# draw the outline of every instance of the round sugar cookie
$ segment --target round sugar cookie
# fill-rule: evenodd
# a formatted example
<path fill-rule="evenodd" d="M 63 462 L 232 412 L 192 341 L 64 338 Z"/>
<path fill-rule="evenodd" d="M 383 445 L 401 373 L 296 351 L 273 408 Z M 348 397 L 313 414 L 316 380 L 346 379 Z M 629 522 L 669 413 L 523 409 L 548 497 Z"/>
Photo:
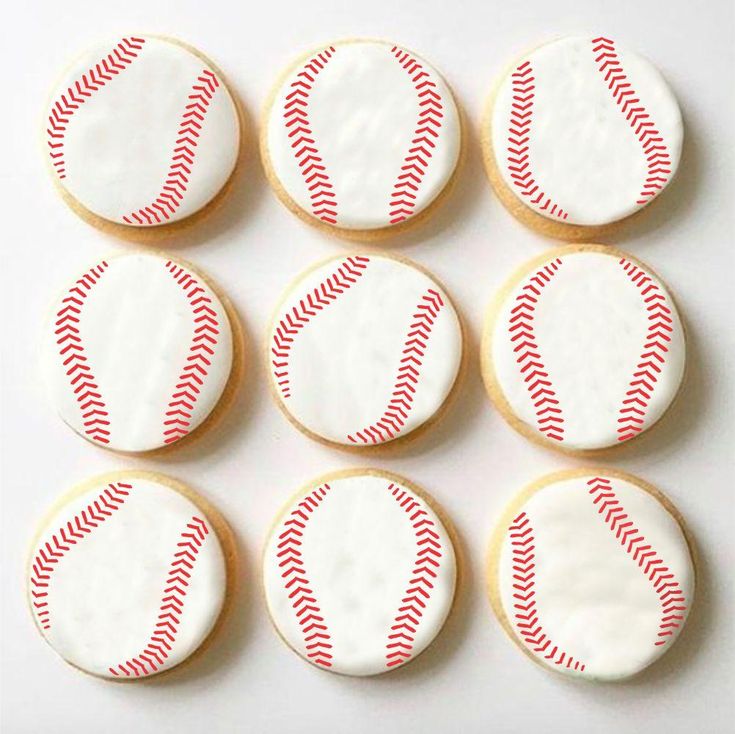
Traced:
<path fill-rule="evenodd" d="M 335 472 L 311 482 L 286 504 L 273 526 L 263 554 L 263 576 L 266 599 L 271 618 L 281 638 L 305 660 L 327 671 L 356 676 L 374 675 L 393 670 L 416 658 L 439 634 L 453 603 L 457 571 L 455 554 L 448 530 L 424 493 L 401 477 L 368 468 Z"/>
<path fill-rule="evenodd" d="M 27 570 L 27 590 L 30 607 L 38 629 L 48 643 L 67 662 L 85 672 L 112 680 L 136 680 L 166 671 L 186 660 L 207 641 L 224 609 L 235 560 L 234 546 L 227 524 L 209 504 L 185 486 L 165 476 L 141 471 L 120 471 L 93 478 L 60 499 L 47 515 L 33 542 Z"/>
<path fill-rule="evenodd" d="M 171 231 L 171 226 L 206 210 L 224 190 L 235 169 L 240 150 L 240 124 L 236 104 L 219 70 L 198 51 L 173 39 L 142 35 L 104 40 L 86 51 L 67 69 L 53 91 L 46 115 L 46 153 L 54 179 L 70 206 L 90 223 L 124 237 L 140 238 L 142 230 Z"/>
<path fill-rule="evenodd" d="M 664 495 L 641 479 L 614 469 L 587 468 L 563 471 L 540 478 L 512 500 L 492 537 L 489 567 L 490 597 L 495 613 L 512 640 L 537 663 L 568 676 L 594 680 L 611 681 L 629 678 L 644 669 L 669 649 L 682 630 L 692 604 L 695 585 L 695 570 L 690 543 L 678 512 Z"/>
<path fill-rule="evenodd" d="M 81 436 L 100 446 L 124 452 L 142 452 L 172 446 L 206 422 L 210 424 L 228 402 L 239 381 L 242 360 L 239 327 L 234 312 L 205 279 L 189 265 L 151 252 L 136 252 L 103 259 L 83 273 L 66 288 L 54 306 L 44 334 L 43 365 L 51 399 L 61 418 Z"/>
<path fill-rule="evenodd" d="M 675 174 L 679 163 L 683 136 L 682 118 L 676 99 L 658 70 L 647 60 L 606 37 L 565 37 L 541 46 L 517 59 L 495 86 L 481 129 L 486 166 L 492 185 L 504 205 L 517 219 L 548 236 L 571 240 L 587 240 L 611 230 L 619 221 L 639 211 L 661 193 Z"/>
<path fill-rule="evenodd" d="M 261 151 L 267 176 L 281 201 L 305 221 L 352 239 L 370 239 L 390 234 L 427 215 L 451 181 L 458 163 L 462 144 L 461 120 L 451 92 L 439 73 L 428 62 L 412 52 L 388 42 L 365 39 L 335 42 L 310 52 L 289 68 L 277 83 L 267 106 L 261 137 Z"/>
<path fill-rule="evenodd" d="M 435 418 L 453 389 L 462 360 L 462 331 L 459 318 L 446 292 L 430 275 L 409 262 L 384 255 L 369 254 L 329 259 L 301 275 L 286 293 L 273 318 L 269 338 L 268 355 L 271 384 L 279 404 L 292 422 L 311 437 L 342 446 L 359 447 L 374 446 L 402 438 Z"/>
<path fill-rule="evenodd" d="M 490 396 L 508 422 L 527 437 L 562 451 L 580 452 L 604 449 L 622 444 L 640 435 L 660 418 L 678 393 L 685 367 L 685 334 L 675 306 L 664 284 L 647 266 L 623 252 L 599 245 L 573 245 L 551 251 L 526 263 L 500 291 L 488 317 L 481 346 L 483 375 Z"/>

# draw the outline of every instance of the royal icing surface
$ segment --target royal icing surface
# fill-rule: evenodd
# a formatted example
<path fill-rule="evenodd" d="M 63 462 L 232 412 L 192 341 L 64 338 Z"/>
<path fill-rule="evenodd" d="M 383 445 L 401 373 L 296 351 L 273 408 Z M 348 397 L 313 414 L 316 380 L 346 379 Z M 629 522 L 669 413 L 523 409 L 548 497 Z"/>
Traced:
<path fill-rule="evenodd" d="M 557 221 L 583 225 L 604 225 L 630 215 L 651 201 L 668 184 L 678 167 L 683 134 L 682 120 L 677 101 L 659 72 L 647 60 L 605 38 L 569 37 L 544 45 L 523 57 L 504 78 L 498 89 L 491 120 L 494 157 L 505 184 L 522 202 L 540 214 Z"/>
<path fill-rule="evenodd" d="M 643 266 L 615 253 L 585 250 L 550 255 L 549 260 L 530 269 L 504 298 L 485 341 L 497 386 L 516 417 L 537 434 L 555 444 L 573 449 L 594 449 L 608 447 L 629 440 L 653 424 L 662 415 L 677 393 L 683 374 L 685 362 L 685 339 L 677 311 L 664 285 Z"/>
<path fill-rule="evenodd" d="M 462 351 L 462 336 L 458 317 L 446 294 L 431 278 L 412 266 L 385 256 L 356 256 L 333 259 L 302 276 L 289 291 L 274 317 L 270 336 L 269 363 L 275 390 L 288 413 L 308 430 L 329 441 L 350 445 L 381 444 L 405 435 L 432 417 L 445 401 L 457 377 Z"/>
<path fill-rule="evenodd" d="M 333 672 L 362 676 L 382 673 L 405 664 L 429 645 L 442 627 L 452 604 L 455 586 L 456 564 L 452 544 L 439 518 L 423 500 L 393 478 L 371 475 L 356 475 L 330 479 L 307 490 L 287 506 L 273 530 L 264 552 L 263 573 L 267 605 L 276 627 L 287 643 L 307 661 Z"/>
<path fill-rule="evenodd" d="M 277 91 L 267 120 L 267 151 L 274 174 L 287 194 L 300 208 L 324 223 L 350 229 L 373 229 L 403 222 L 426 208 L 446 186 L 458 162 L 461 134 L 459 118 L 450 90 L 435 69 L 417 55 L 389 43 L 374 41 L 341 42 L 318 50 L 294 67 Z"/>
<path fill-rule="evenodd" d="M 236 165 L 240 136 L 237 110 L 221 78 L 199 57 L 175 42 L 149 36 L 130 37 L 100 43 L 83 54 L 65 73 L 53 92 L 47 115 L 47 143 L 50 162 L 60 185 L 89 211 L 112 222 L 138 226 L 153 226 L 178 221 L 201 209 L 220 191 Z"/>
<path fill-rule="evenodd" d="M 206 283 L 196 274 L 164 257 L 140 253 L 114 257 L 97 263 L 70 285 L 55 305 L 45 334 L 44 367 L 53 402 L 62 419 L 83 437 L 102 446 L 123 451 L 145 451 L 171 444 L 188 434 L 204 421 L 219 401 L 229 377 L 233 358 L 232 330 L 223 305 Z"/>
<path fill-rule="evenodd" d="M 503 537 L 498 571 L 500 598 L 505 615 L 519 642 L 546 666 L 563 673 L 588 678 L 610 680 L 626 678 L 638 672 L 662 655 L 681 631 L 691 606 L 694 589 L 694 571 L 688 544 L 677 522 L 652 495 L 620 477 L 591 474 L 584 476 L 557 480 L 543 487 L 518 509 Z"/>
<path fill-rule="evenodd" d="M 226 586 L 226 570 L 222 548 L 209 520 L 196 505 L 179 493 L 156 481 L 135 477 L 109 482 L 102 481 L 57 510 L 49 519 L 32 552 L 28 573 L 28 597 L 37 626 L 47 641 L 65 660 L 89 673 L 110 678 L 132 678 L 148 676 L 178 664 L 194 652 L 210 632 L 222 609 Z"/>

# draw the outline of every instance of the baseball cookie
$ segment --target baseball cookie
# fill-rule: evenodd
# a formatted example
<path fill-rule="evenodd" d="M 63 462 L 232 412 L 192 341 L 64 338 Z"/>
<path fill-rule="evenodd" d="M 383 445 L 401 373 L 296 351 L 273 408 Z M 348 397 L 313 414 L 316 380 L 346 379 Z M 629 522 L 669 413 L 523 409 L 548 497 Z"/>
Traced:
<path fill-rule="evenodd" d="M 659 72 L 645 59 L 606 38 L 567 37 L 544 45 L 518 59 L 499 81 L 491 97 L 482 131 L 485 162 L 491 182 L 503 204 L 521 221 L 548 236 L 572 240 L 587 240 L 608 230 L 652 201 L 667 185 L 678 168 L 683 136 L 682 118 L 675 98 Z"/>
<path fill-rule="evenodd" d="M 678 512 L 660 492 L 636 477 L 614 470 L 589 468 L 554 473 L 540 479 L 518 495 L 508 507 L 494 535 L 490 555 L 490 594 L 495 613 L 509 635 L 533 659 L 547 668 L 575 677 L 607 681 L 627 678 L 641 671 L 667 651 L 681 632 L 693 601 L 695 573 L 691 550 Z"/>
<path fill-rule="evenodd" d="M 271 385 L 281 408 L 297 427 L 316 439 L 344 446 L 361 447 L 379 445 L 404 437 L 436 416 L 454 386 L 462 359 L 462 332 L 459 319 L 445 291 L 432 277 L 408 262 L 382 255 L 355 255 L 326 261 L 306 272 L 290 287 L 275 314 L 271 327 L 268 354 Z"/>
<path fill-rule="evenodd" d="M 158 254 L 137 252 L 103 259 L 72 282 L 55 304 L 44 338 L 43 363 L 52 400 L 61 418 L 80 435 L 99 446 L 126 452 L 147 451 L 173 445 L 220 412 L 237 385 L 241 366 L 240 331 L 233 311 L 192 267 Z"/>
<path fill-rule="evenodd" d="M 240 144 L 240 125 L 236 105 L 219 71 L 197 51 L 175 40 L 145 35 L 105 41 L 88 50 L 64 74 L 53 93 L 46 116 L 47 155 L 55 181 L 73 209 L 91 223 L 123 236 L 140 237 L 142 229 L 155 229 L 158 234 L 172 228 L 168 227 L 206 209 L 225 188 L 236 166 Z"/>
<path fill-rule="evenodd" d="M 676 308 L 663 282 L 643 264 L 622 252 L 598 245 L 577 245 L 556 249 L 526 263 L 498 294 L 486 325 L 482 347 L 482 365 L 486 386 L 495 404 L 512 426 L 528 437 L 551 447 L 574 452 L 604 449 L 631 440 L 654 424 L 663 414 L 679 390 L 685 366 L 685 336 Z"/>
<path fill-rule="evenodd" d="M 67 662 L 85 672 L 114 680 L 140 679 L 165 671 L 185 661 L 207 640 L 223 610 L 235 557 L 233 543 L 224 520 L 202 499 L 173 479 L 147 472 L 129 471 L 98 476 L 76 488 L 52 507 L 34 541 L 27 573 L 28 599 L 38 629 L 49 644 Z"/>
<path fill-rule="evenodd" d="M 375 675 L 403 666 L 426 648 L 439 633 L 452 606 L 456 579 L 456 559 L 448 531 L 421 491 L 402 478 L 382 472 L 366 469 L 337 472 L 317 479 L 296 495 L 283 509 L 272 530 L 263 555 L 263 575 L 266 598 L 272 621 L 284 641 L 307 661 L 328 671 L 357 676 Z"/>
<path fill-rule="evenodd" d="M 414 53 L 387 42 L 371 40 L 338 41 L 307 54 L 285 73 L 273 91 L 266 110 L 261 139 L 261 152 L 268 178 L 282 202 L 306 221 L 350 238 L 367 239 L 389 234 L 412 223 L 429 212 L 451 180 L 458 163 L 462 140 L 460 118 L 451 91 L 436 70 Z"/>

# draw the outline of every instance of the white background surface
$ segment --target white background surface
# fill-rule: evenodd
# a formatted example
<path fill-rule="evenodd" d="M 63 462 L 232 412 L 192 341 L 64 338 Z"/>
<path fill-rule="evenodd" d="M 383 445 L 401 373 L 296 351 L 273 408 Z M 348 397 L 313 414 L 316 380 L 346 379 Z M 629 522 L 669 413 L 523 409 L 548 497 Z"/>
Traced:
<path fill-rule="evenodd" d="M 733 20 L 730 0 L 695 3 L 688 0 L 629 2 L 563 0 L 517 3 L 372 0 L 367 2 L 169 2 L 85 3 L 69 1 L 6 4 L 2 24 L 4 90 L 0 202 L 3 214 L 2 542 L 2 733 L 90 732 L 468 732 L 731 732 L 732 702 L 733 431 L 732 378 L 733 346 Z M 49 411 L 38 376 L 36 351 L 40 327 L 53 296 L 68 279 L 98 257 L 125 247 L 81 222 L 56 196 L 44 168 L 38 136 L 45 97 L 57 73 L 81 47 L 103 35 L 143 31 L 171 34 L 195 44 L 220 64 L 240 94 L 252 123 L 275 76 L 294 55 L 339 36 L 385 36 L 423 54 L 444 73 L 467 113 L 469 140 L 467 163 L 451 199 L 424 227 L 395 241 L 396 250 L 430 268 L 442 279 L 467 318 L 471 369 L 446 420 L 423 439 L 390 456 L 363 459 L 314 444 L 289 426 L 268 395 L 260 349 L 270 310 L 290 279 L 318 258 L 348 250 L 290 215 L 268 190 L 253 146 L 235 190 L 224 208 L 207 223 L 167 246 L 213 275 L 239 308 L 250 341 L 250 370 L 239 399 L 220 430 L 164 460 L 123 458 L 95 448 L 71 432 Z M 583 463 L 534 447 L 507 427 L 485 397 L 477 365 L 477 342 L 486 303 L 513 268 L 550 245 L 514 221 L 494 198 L 481 168 L 476 125 L 491 78 L 519 51 L 558 34 L 601 32 L 646 54 L 661 68 L 680 100 L 686 123 L 686 139 L 679 177 L 656 205 L 614 241 L 655 268 L 674 290 L 689 331 L 689 368 L 682 397 L 656 431 L 606 458 L 610 464 L 639 474 L 668 493 L 687 517 L 700 551 L 698 602 L 679 642 L 660 662 L 632 683 L 595 686 L 568 680 L 535 667 L 505 638 L 485 599 L 483 569 L 487 537 L 504 503 L 515 490 L 544 472 Z M 118 685 L 92 679 L 64 665 L 42 641 L 25 606 L 23 564 L 34 525 L 57 493 L 95 473 L 126 467 L 158 469 L 190 483 L 218 505 L 237 532 L 242 558 L 242 584 L 227 624 L 206 655 L 178 673 L 148 684 Z M 350 679 L 324 673 L 300 661 L 273 633 L 266 615 L 258 576 L 259 552 L 272 516 L 300 483 L 324 471 L 362 463 L 394 470 L 422 485 L 444 505 L 460 533 L 464 574 L 455 612 L 435 645 L 410 666 L 375 679 Z"/>

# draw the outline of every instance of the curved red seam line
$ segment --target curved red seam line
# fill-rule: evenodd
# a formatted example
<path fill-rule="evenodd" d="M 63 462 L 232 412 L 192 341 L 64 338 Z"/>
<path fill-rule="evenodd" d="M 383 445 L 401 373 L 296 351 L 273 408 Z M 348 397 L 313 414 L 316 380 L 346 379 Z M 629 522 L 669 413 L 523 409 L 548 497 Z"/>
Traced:
<path fill-rule="evenodd" d="M 394 46 L 390 51 L 409 76 L 416 90 L 419 109 L 419 115 L 410 145 L 393 188 L 389 206 L 390 223 L 394 224 L 405 220 L 413 215 L 416 205 L 417 193 L 428 168 L 442 124 L 443 112 L 442 98 L 436 89 L 437 85 L 432 79 L 421 63 L 404 50 Z"/>
<path fill-rule="evenodd" d="M 355 433 L 347 436 L 352 443 L 374 444 L 394 438 L 402 431 L 412 407 L 420 375 L 420 371 L 434 323 L 444 304 L 439 292 L 430 287 L 418 302 L 417 309 L 405 339 L 391 398 L 385 410 L 379 420 Z"/>
<path fill-rule="evenodd" d="M 337 50 L 331 46 L 312 57 L 296 75 L 296 80 L 289 85 L 292 91 L 286 95 L 286 102 L 284 106 L 284 121 L 295 157 L 303 178 L 310 193 L 312 215 L 329 224 L 336 224 L 338 213 L 336 195 L 332 184 L 326 171 L 326 166 L 316 145 L 309 119 L 308 107 L 310 94 L 316 78 Z"/>
<path fill-rule="evenodd" d="M 647 174 L 636 204 L 642 205 L 647 203 L 664 188 L 672 172 L 670 155 L 660 132 L 633 89 L 621 64 L 613 41 L 603 37 L 592 39 L 593 51 L 599 72 L 603 74 L 614 99 L 621 110 L 641 145 L 646 158 Z"/>
<path fill-rule="evenodd" d="M 134 677 L 149 675 L 158 671 L 170 655 L 183 616 L 185 599 L 197 556 L 209 532 L 205 521 L 193 515 L 182 532 L 167 575 L 156 624 L 147 644 L 138 655 L 123 662 L 109 667 L 109 672 L 115 676 Z"/>
<path fill-rule="evenodd" d="M 274 377 L 283 398 L 289 398 L 291 393 L 289 362 L 291 350 L 296 336 L 317 313 L 332 303 L 343 293 L 354 285 L 359 277 L 363 275 L 371 259 L 363 256 L 347 257 L 337 269 L 303 298 L 277 324 L 272 335 L 271 360 Z"/>
<path fill-rule="evenodd" d="M 590 495 L 594 497 L 593 504 L 598 505 L 598 512 L 621 545 L 642 570 L 652 584 L 661 604 L 661 617 L 657 639 L 654 644 L 658 646 L 663 645 L 671 640 L 675 632 L 683 623 L 687 607 L 684 593 L 674 575 L 636 527 L 617 498 L 609 480 L 601 477 L 595 477 L 587 481 Z"/>
<path fill-rule="evenodd" d="M 286 592 L 291 603 L 303 635 L 307 658 L 314 664 L 328 668 L 332 666 L 332 646 L 329 631 L 307 576 L 301 552 L 304 532 L 312 514 L 319 506 L 331 488 L 327 483 L 316 489 L 299 502 L 297 508 L 292 511 L 283 525 L 285 529 L 278 537 L 278 563 Z"/>
<path fill-rule="evenodd" d="M 512 98 L 508 133 L 507 166 L 512 180 L 522 196 L 529 197 L 531 203 L 547 214 L 565 220 L 569 215 L 545 193 L 540 188 L 533 175 L 530 165 L 530 148 L 531 130 L 535 92 L 535 79 L 531 62 L 527 60 L 520 64 L 511 76 L 512 84 Z"/>
<path fill-rule="evenodd" d="M 535 570 L 536 566 L 535 539 L 532 525 L 529 518 L 525 512 L 521 512 L 513 521 L 509 527 L 512 551 L 513 604 L 515 623 L 520 635 L 529 648 L 555 665 L 581 672 L 585 671 L 585 665 L 555 645 L 544 631 L 540 623 L 536 601 Z"/>
<path fill-rule="evenodd" d="M 196 278 L 175 263 L 168 261 L 165 266 L 179 285 L 188 299 L 192 313 L 194 332 L 186 361 L 167 407 L 163 424 L 164 443 L 168 444 L 178 440 L 189 433 L 195 404 L 212 363 L 218 341 L 219 325 L 216 312 L 212 307 L 212 299 Z"/>
<path fill-rule="evenodd" d="M 132 485 L 120 482 L 109 484 L 96 498 L 64 525 L 59 528 L 37 551 L 31 565 L 30 583 L 33 609 L 38 623 L 45 632 L 51 628 L 51 617 L 48 598 L 52 574 L 60 562 L 70 550 L 121 507 L 132 490 Z"/>
<path fill-rule="evenodd" d="M 64 149 L 66 131 L 72 116 L 94 93 L 103 87 L 134 61 L 146 40 L 141 38 L 131 37 L 122 39 L 111 52 L 74 82 L 53 102 L 48 119 L 47 140 L 51 161 L 59 178 L 63 180 L 66 176 L 66 165 Z"/>
<path fill-rule="evenodd" d="M 83 306 L 91 289 L 98 281 L 109 264 L 103 260 L 78 279 L 62 301 L 62 306 L 56 315 L 55 328 L 56 343 L 59 348 L 59 355 L 82 415 L 84 431 L 88 438 L 102 444 L 108 444 L 110 436 L 110 423 L 109 414 L 85 352 L 80 332 L 80 321 Z"/>
<path fill-rule="evenodd" d="M 534 330 L 534 317 L 541 291 L 546 286 L 562 264 L 562 260 L 557 258 L 538 270 L 523 287 L 516 299 L 516 306 L 512 309 L 509 324 L 509 334 L 511 343 L 517 343 L 513 349 L 519 369 L 536 411 L 538 430 L 548 438 L 561 442 L 564 434 L 564 418 L 549 375 L 542 361 Z"/>
<path fill-rule="evenodd" d="M 416 633 L 436 580 L 442 554 L 439 534 L 435 530 L 436 526 L 428 513 L 410 493 L 391 483 L 387 489 L 408 516 L 412 526 L 416 542 L 416 556 L 410 579 L 393 622 L 386 646 L 386 667 L 390 668 L 405 663 L 413 654 L 413 649 Z"/>

